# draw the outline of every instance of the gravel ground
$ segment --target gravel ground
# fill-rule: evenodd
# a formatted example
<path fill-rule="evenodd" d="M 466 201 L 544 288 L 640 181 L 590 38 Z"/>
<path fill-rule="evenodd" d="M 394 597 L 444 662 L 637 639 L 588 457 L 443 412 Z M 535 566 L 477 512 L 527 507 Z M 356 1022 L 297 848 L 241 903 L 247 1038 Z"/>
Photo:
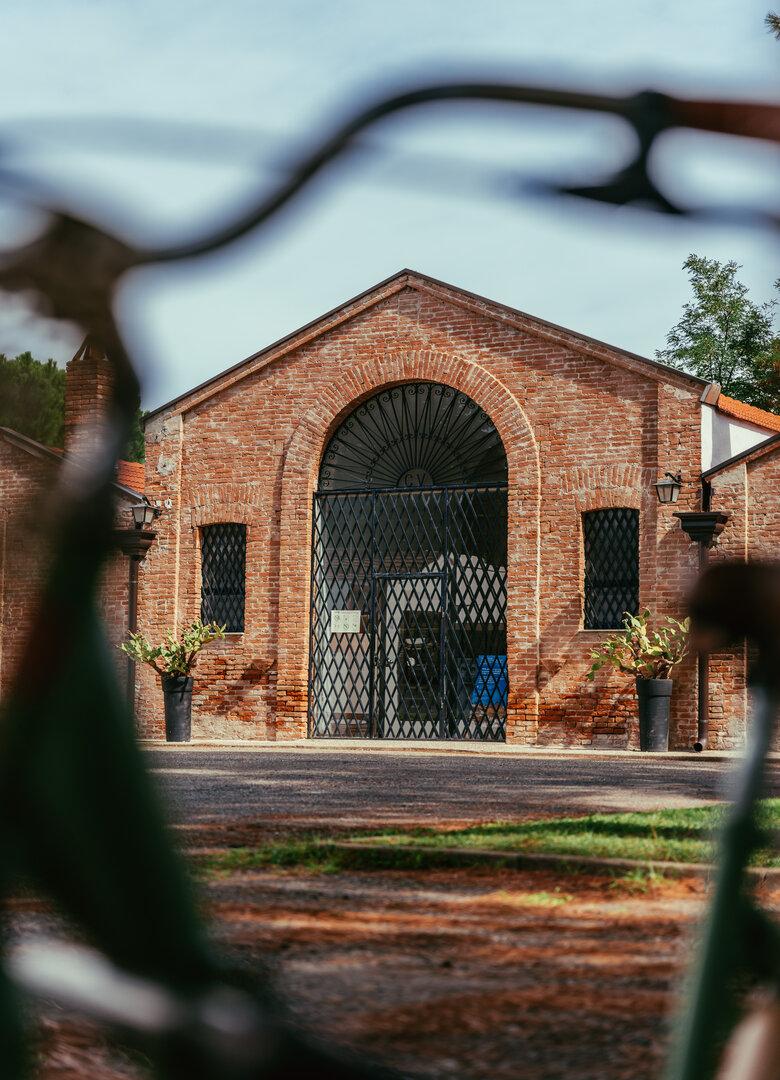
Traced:
<path fill-rule="evenodd" d="M 691 936 L 705 897 L 705 884 L 694 879 L 646 884 L 550 870 L 466 869 L 319 874 L 297 870 L 238 873 L 201 882 L 201 894 L 214 933 L 236 961 L 270 973 L 294 1019 L 315 1034 L 380 1059 L 421 1080 L 559 1080 L 654 1080 L 661 1075 L 668 1044 L 667 1026 L 680 973 L 691 957 Z M 733 762 L 700 760 L 596 758 L 297 750 L 177 750 L 147 752 L 147 760 L 182 846 L 218 849 L 312 828 L 325 830 L 376 824 L 449 822 L 694 805 L 724 798 Z M 53 1009 L 43 1009 L 36 1080 L 146 1080 L 148 1074 L 134 1059 L 111 1047 L 102 1033 Z M 46 907 L 32 900 L 18 903 L 12 925 L 21 934 L 57 930 Z M 780 795 L 780 766 L 773 763 L 768 794 Z M 777 911 L 780 889 L 762 899 Z"/>
<path fill-rule="evenodd" d="M 225 946 L 239 959 L 270 964 L 276 983 L 296 1020 L 316 1034 L 391 1064 L 405 1076 L 437 1080 L 560 1080 L 654 1080 L 661 1075 L 668 1044 L 668 1019 L 693 920 L 700 909 L 702 886 L 697 882 L 670 882 L 637 897 L 605 879 L 545 872 L 483 872 L 471 870 L 286 877 L 269 873 L 240 875 L 209 887 L 208 894 Z"/>
<path fill-rule="evenodd" d="M 625 811 L 690 806 L 727 797 L 734 761 L 610 758 L 449 755 L 440 753 L 322 752 L 306 749 L 289 751 L 249 752 L 226 750 L 147 751 L 147 763 L 161 790 L 172 822 L 191 828 L 225 821 L 294 824 L 338 827 L 387 823 L 490 820 L 600 811 Z M 771 763 L 769 794 L 780 795 L 780 763 Z"/>
<path fill-rule="evenodd" d="M 395 1067 L 403 1077 L 436 1080 L 659 1080 L 668 1051 L 670 1023 L 682 971 L 690 960 L 692 935 L 705 898 L 705 885 L 697 879 L 650 883 L 544 870 L 522 871 L 462 869 L 335 874 L 263 872 L 237 874 L 203 883 L 203 897 L 224 952 L 254 972 L 265 971 L 278 990 L 292 1019 L 314 1035 Z M 149 1080 L 148 1073 L 91 1027 L 50 1010 L 43 1015 L 37 1080 Z M 26 912 L 18 922 L 42 929 L 48 921 L 44 913 Z M 762 889 L 763 902 L 777 911 L 780 893 Z"/>

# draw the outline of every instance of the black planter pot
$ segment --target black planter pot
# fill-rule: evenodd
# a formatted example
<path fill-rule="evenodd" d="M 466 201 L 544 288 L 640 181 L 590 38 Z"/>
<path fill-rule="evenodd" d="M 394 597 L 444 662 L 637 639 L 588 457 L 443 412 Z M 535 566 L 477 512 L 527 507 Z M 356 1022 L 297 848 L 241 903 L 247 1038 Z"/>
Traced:
<path fill-rule="evenodd" d="M 673 679 L 636 679 L 636 685 L 639 707 L 640 750 L 653 752 L 668 751 L 669 731 L 670 698 L 672 693 Z"/>
<path fill-rule="evenodd" d="M 163 675 L 162 680 L 166 734 L 166 742 L 189 742 L 191 738 L 191 709 L 193 682 L 193 677 L 175 675 Z"/>

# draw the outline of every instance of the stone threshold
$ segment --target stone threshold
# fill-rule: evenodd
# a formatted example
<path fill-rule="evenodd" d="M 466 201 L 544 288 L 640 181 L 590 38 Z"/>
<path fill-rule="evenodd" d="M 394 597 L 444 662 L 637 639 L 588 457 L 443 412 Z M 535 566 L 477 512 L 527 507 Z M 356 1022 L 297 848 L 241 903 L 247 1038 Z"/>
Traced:
<path fill-rule="evenodd" d="M 500 743 L 479 743 L 460 741 L 403 741 L 347 739 L 234 740 L 196 739 L 188 743 L 169 743 L 163 740 L 143 739 L 138 741 L 142 749 L 168 752 L 230 750 L 248 752 L 286 751 L 394 753 L 417 754 L 467 754 L 485 756 L 522 756 L 553 759 L 623 759 L 646 760 L 651 759 L 707 762 L 740 760 L 745 752 L 738 750 L 672 751 L 648 753 L 637 750 L 598 748 L 532 746 Z M 774 752 L 768 755 L 768 760 L 780 761 L 780 753 Z"/>

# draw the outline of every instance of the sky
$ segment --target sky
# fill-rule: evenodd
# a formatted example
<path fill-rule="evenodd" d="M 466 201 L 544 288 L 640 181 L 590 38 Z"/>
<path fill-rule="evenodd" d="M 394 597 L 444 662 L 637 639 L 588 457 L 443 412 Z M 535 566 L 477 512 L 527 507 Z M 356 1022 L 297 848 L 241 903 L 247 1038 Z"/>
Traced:
<path fill-rule="evenodd" d="M 469 76 L 623 93 L 650 87 L 684 95 L 778 100 L 780 47 L 762 25 L 770 0 L 419 0 L 302 0 L 202 2 L 198 0 L 5 0 L 0 15 L 0 147 L 7 167 L 44 185 L 60 201 L 134 239 L 156 243 L 186 238 L 279 180 L 286 162 L 355 106 L 399 85 Z M 755 300 L 767 300 L 780 273 L 776 237 L 754 224 L 663 219 L 643 211 L 592 207 L 571 199 L 544 199 L 527 194 L 527 182 L 539 178 L 590 181 L 631 154 L 631 139 L 619 122 L 551 110 L 437 105 L 385 122 L 370 135 L 370 151 L 335 169 L 269 227 L 210 258 L 137 272 L 125 282 L 117 301 L 117 314 L 142 374 L 145 406 L 151 409 L 406 266 L 643 355 L 653 356 L 689 295 L 682 262 L 690 252 L 739 262 Z M 750 141 L 675 132 L 660 143 L 652 165 L 679 200 L 700 206 L 733 201 L 767 209 L 776 197 L 778 151 Z M 78 329 L 30 318 L 23 303 L 0 296 L 0 352 L 30 351 L 65 362 L 78 346 Z M 41 217 L 0 191 L 0 249 L 35 234 Z M 193 123 L 206 129 L 181 135 Z"/>

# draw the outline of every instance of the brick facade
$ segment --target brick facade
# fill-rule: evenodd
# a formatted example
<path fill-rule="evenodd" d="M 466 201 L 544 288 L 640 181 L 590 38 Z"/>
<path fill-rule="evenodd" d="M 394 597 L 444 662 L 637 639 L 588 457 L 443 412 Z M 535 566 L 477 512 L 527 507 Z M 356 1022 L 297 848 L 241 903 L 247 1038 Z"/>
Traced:
<path fill-rule="evenodd" d="M 20 440 L 0 437 L 0 489 L 3 493 L 0 508 L 0 693 L 6 688 L 18 663 L 43 580 L 46 546 L 42 535 L 36 532 L 35 522 L 40 510 L 39 500 L 44 499 L 53 479 L 56 461 L 44 453 L 31 454 Z"/>
<path fill-rule="evenodd" d="M 111 385 L 109 361 L 86 341 L 66 369 L 65 449 L 50 448 L 9 429 L 0 429 L 0 695 L 9 687 L 23 650 L 46 573 L 48 542 L 41 524 L 48 520 L 47 504 L 58 482 L 65 457 L 72 454 L 77 458 L 88 455 L 94 447 Z M 99 603 L 110 645 L 114 646 L 126 638 L 128 625 L 128 558 L 118 551 L 113 553 L 104 567 Z M 115 528 L 122 530 L 133 529 L 132 506 L 142 498 L 140 492 L 128 486 L 128 480 L 142 487 L 142 467 L 120 461 L 115 492 Z M 124 657 L 116 650 L 117 669 L 124 687 L 127 667 Z"/>
<path fill-rule="evenodd" d="M 221 521 L 247 524 L 246 631 L 208 647 L 196 667 L 193 737 L 297 737 L 306 735 L 312 500 L 323 450 L 334 429 L 359 403 L 382 388 L 412 381 L 443 382 L 470 396 L 493 420 L 507 452 L 509 475 L 507 647 L 510 685 L 506 737 L 513 742 L 600 747 L 637 746 L 634 689 L 618 675 L 585 682 L 589 651 L 606 633 L 582 630 L 583 558 L 581 516 L 585 510 L 618 506 L 640 510 L 640 603 L 660 614 L 682 615 L 687 587 L 697 571 L 697 551 L 681 531 L 673 509 L 699 509 L 701 382 L 417 274 L 404 272 L 153 414 L 147 423 L 146 492 L 167 508 L 157 522 L 158 539 L 141 568 L 140 626 L 154 637 L 199 615 L 200 607 L 199 528 Z M 692 658 L 678 671 L 673 699 L 672 746 L 690 746 L 696 731 L 696 668 Z M 158 737 L 163 733 L 158 681 L 147 671 L 139 673 L 137 713 L 142 734 Z M 658 505 L 652 485 L 667 469 L 681 470 L 686 482 L 677 507 Z"/>

